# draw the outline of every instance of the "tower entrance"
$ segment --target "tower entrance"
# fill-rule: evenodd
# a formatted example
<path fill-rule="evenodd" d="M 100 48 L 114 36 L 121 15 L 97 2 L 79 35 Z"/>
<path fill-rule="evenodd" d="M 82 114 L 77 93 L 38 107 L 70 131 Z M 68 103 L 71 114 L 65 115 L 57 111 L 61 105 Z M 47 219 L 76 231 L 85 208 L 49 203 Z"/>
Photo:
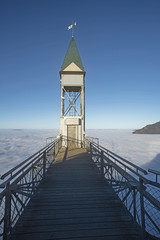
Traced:
<path fill-rule="evenodd" d="M 74 139 L 77 139 L 77 134 L 78 136 L 77 131 L 77 126 L 75 125 L 68 125 L 67 128 L 67 134 L 68 138 L 67 145 L 69 148 L 77 148 L 78 144 L 75 140 L 74 142 Z M 73 138 L 73 142 L 72 140 Z"/>

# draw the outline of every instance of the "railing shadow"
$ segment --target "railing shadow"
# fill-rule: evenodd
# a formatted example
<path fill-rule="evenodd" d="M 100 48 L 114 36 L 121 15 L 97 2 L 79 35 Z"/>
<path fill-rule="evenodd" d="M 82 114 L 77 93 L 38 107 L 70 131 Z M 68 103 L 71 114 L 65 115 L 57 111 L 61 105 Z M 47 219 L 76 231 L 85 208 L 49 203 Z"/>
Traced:
<path fill-rule="evenodd" d="M 68 149 L 67 147 L 65 150 L 65 153 L 62 161 L 65 162 L 67 157 Z"/>

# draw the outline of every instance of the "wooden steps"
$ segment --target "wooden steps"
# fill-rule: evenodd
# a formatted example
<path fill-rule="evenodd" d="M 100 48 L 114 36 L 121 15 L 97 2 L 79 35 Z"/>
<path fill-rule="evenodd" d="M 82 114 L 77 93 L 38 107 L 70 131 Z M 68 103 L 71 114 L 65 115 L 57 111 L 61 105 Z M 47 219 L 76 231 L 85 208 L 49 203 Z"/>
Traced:
<path fill-rule="evenodd" d="M 82 149 L 61 149 L 61 151 L 58 155 L 55 162 L 48 171 L 46 178 L 41 184 L 17 224 L 15 230 L 12 235 L 12 239 L 21 240 L 29 240 L 70 239 L 83 239 L 92 240 L 96 239 L 119 240 L 142 239 L 140 231 L 130 214 L 126 210 L 112 189 L 101 176 L 94 164 L 91 160 L 89 155 Z"/>

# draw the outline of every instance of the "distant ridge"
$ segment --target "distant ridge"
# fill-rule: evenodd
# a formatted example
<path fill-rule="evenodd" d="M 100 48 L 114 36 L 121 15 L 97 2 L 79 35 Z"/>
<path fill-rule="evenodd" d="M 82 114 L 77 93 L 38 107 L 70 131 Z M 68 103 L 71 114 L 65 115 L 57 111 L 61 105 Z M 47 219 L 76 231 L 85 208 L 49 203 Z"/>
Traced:
<path fill-rule="evenodd" d="M 148 125 L 140 129 L 134 131 L 133 134 L 160 134 L 160 121 L 153 124 L 149 125 Z"/>

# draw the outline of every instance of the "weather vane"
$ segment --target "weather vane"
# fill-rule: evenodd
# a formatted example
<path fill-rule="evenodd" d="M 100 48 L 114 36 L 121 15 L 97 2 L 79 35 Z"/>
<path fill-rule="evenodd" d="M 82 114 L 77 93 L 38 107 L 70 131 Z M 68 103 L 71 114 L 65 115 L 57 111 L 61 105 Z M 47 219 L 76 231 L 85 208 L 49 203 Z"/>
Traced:
<path fill-rule="evenodd" d="M 72 37 L 74 37 L 73 30 L 74 26 L 76 26 L 76 22 L 72 24 L 73 25 L 68 26 L 68 30 L 72 29 Z"/>

